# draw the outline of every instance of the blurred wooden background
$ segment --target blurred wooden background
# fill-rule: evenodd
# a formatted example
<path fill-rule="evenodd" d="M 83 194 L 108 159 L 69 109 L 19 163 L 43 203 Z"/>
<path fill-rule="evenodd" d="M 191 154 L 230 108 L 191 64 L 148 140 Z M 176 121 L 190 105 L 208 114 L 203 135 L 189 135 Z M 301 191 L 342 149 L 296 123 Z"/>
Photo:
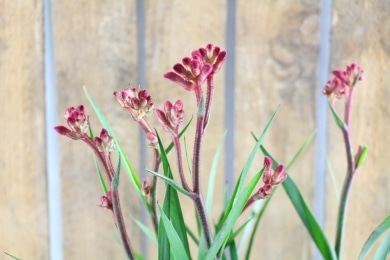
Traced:
<path fill-rule="evenodd" d="M 228 155 L 235 155 L 233 168 L 222 158 L 219 168 L 219 184 L 213 213 L 216 217 L 222 206 L 225 172 L 239 173 L 254 143 L 249 132 L 260 133 L 274 110 L 281 103 L 281 109 L 264 143 L 279 161 L 287 163 L 307 137 L 318 127 L 317 112 L 321 89 L 317 82 L 319 53 L 324 44 L 320 39 L 321 1 L 298 0 L 282 1 L 265 0 L 231 1 L 69 1 L 53 0 L 52 5 L 52 19 L 57 90 L 58 124 L 64 124 L 63 113 L 67 107 L 85 104 L 95 129 L 101 128 L 81 89 L 84 84 L 112 124 L 137 170 L 143 168 L 139 128 L 113 98 L 112 91 L 144 83 L 160 108 L 166 99 L 184 99 L 187 120 L 196 112 L 194 96 L 164 79 L 162 75 L 194 49 L 213 43 L 232 50 L 228 55 L 228 62 L 217 76 L 212 118 L 204 145 L 203 171 L 206 178 L 219 139 L 227 125 L 234 123 L 227 145 Z M 0 149 L 0 251 L 10 253 L 23 259 L 49 259 L 48 181 L 46 166 L 46 137 L 45 124 L 45 103 L 44 36 L 43 1 L 25 0 L 2 0 L 0 4 L 0 118 L 4 125 L 0 129 L 1 142 Z M 353 184 L 348 212 L 343 259 L 356 259 L 363 244 L 371 232 L 390 212 L 390 177 L 387 167 L 390 157 L 387 146 L 390 142 L 387 129 L 390 124 L 390 76 L 390 3 L 386 0 L 334 0 L 331 7 L 330 68 L 344 68 L 349 62 L 358 62 L 365 70 L 366 78 L 356 91 L 352 121 L 354 148 L 361 144 L 369 145 L 369 153 L 365 164 L 358 172 Z M 61 182 L 61 207 L 62 249 L 64 259 L 123 259 L 123 252 L 118 242 L 110 213 L 98 207 L 102 193 L 90 151 L 81 143 L 58 136 Z M 327 146 L 317 148 L 314 142 L 289 172 L 302 191 L 312 209 L 325 207 L 325 229 L 330 241 L 334 243 L 337 197 L 341 188 L 346 166 L 341 134 L 331 119 L 321 118 L 325 125 Z M 314 246 L 284 191 L 279 189 L 261 223 L 255 246 L 254 259 L 311 259 Z M 126 177 L 122 173 L 121 192 L 132 240 L 138 250 L 148 251 L 148 259 L 156 259 L 155 245 L 141 243 L 141 233 L 129 216 L 140 217 L 140 204 Z M 320 187 L 315 185 L 317 149 L 323 152 L 321 160 L 327 160 L 325 200 L 319 201 L 313 196 Z M 259 153 L 252 174 L 261 167 L 263 158 Z M 193 219 L 193 210 L 186 210 L 186 219 Z M 186 138 L 191 148 L 193 130 Z M 152 162 L 147 157 L 146 166 Z M 332 183 L 333 173 L 336 185 Z"/>

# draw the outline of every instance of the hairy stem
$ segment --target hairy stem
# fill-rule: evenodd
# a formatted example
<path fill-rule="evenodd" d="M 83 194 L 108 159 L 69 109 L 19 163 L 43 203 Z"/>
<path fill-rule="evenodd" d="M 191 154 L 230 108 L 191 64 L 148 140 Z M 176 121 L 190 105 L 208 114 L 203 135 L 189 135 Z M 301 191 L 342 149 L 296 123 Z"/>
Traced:
<path fill-rule="evenodd" d="M 181 181 L 182 185 L 186 191 L 190 191 L 191 193 L 191 189 L 188 184 L 185 177 L 183 168 L 182 157 L 181 147 L 180 143 L 179 138 L 176 134 L 173 138 L 174 146 L 176 151 L 177 157 L 177 162 L 179 174 Z"/>
<path fill-rule="evenodd" d="M 193 191 L 196 195 L 194 199 L 195 207 L 197 211 L 200 221 L 201 226 L 205 236 L 207 248 L 210 248 L 212 241 L 212 235 L 210 225 L 207 217 L 203 200 L 201 192 L 200 181 L 200 172 L 201 150 L 202 144 L 204 131 L 204 127 L 205 111 L 203 97 L 201 97 L 199 104 L 199 108 L 197 120 L 196 130 L 194 143 L 193 166 Z"/>
<path fill-rule="evenodd" d="M 121 208 L 119 196 L 118 189 L 112 190 L 113 215 L 114 214 L 115 221 L 120 234 L 121 241 L 125 251 L 128 259 L 135 259 L 134 253 L 127 233 L 123 216 Z"/>
<path fill-rule="evenodd" d="M 214 88 L 213 79 L 214 75 L 212 72 L 207 78 L 207 89 L 206 98 L 205 109 L 206 107 L 205 114 L 205 119 L 204 128 L 205 130 L 209 122 L 209 120 L 211 109 L 212 100 L 213 96 Z"/>
<path fill-rule="evenodd" d="M 114 176 L 113 180 L 110 183 L 112 199 L 113 210 L 114 220 L 120 234 L 121 241 L 126 254 L 128 259 L 135 259 L 134 253 L 131 244 L 130 240 L 128 236 L 123 216 L 121 208 L 120 199 L 117 185 L 111 185 L 113 181 L 114 183 L 116 178 L 115 171 L 112 164 L 111 159 L 109 154 L 105 154 L 101 153 L 104 158 L 104 162 L 106 167 L 109 171 L 111 176 Z M 117 186 L 113 188 L 112 186 Z"/>

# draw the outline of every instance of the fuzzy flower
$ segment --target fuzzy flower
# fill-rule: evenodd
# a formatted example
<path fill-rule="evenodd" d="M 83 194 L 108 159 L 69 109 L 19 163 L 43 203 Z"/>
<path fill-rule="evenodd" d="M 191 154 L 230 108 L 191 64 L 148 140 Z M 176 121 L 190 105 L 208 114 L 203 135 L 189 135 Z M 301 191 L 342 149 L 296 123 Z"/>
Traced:
<path fill-rule="evenodd" d="M 108 190 L 107 195 L 103 195 L 101 198 L 101 204 L 99 205 L 100 207 L 109 209 L 109 210 L 113 211 L 112 197 L 111 192 L 110 190 L 109 192 Z"/>
<path fill-rule="evenodd" d="M 267 198 L 271 195 L 273 187 L 277 186 L 283 182 L 287 177 L 287 174 L 286 174 L 284 165 L 281 164 L 276 167 L 275 172 L 273 169 L 273 164 L 272 159 L 266 156 L 265 155 L 264 162 L 264 166 L 265 168 L 263 174 L 263 180 L 264 184 L 258 191 L 256 195 L 255 195 L 257 199 L 263 199 Z"/>
<path fill-rule="evenodd" d="M 175 104 L 173 104 L 169 101 L 166 101 L 164 105 L 164 112 L 158 109 L 156 111 L 156 115 L 160 123 L 165 131 L 169 132 L 173 135 L 178 135 L 178 131 L 179 125 L 183 122 L 184 118 L 184 113 L 183 104 L 181 100 L 177 100 Z"/>
<path fill-rule="evenodd" d="M 216 46 L 212 44 L 206 44 L 208 45 L 204 48 L 200 48 L 199 50 L 193 52 L 193 54 L 199 55 L 200 54 L 202 58 L 204 63 L 212 65 L 213 69 L 212 68 L 212 73 L 217 73 L 221 68 L 226 59 L 226 51 L 221 51 L 220 47 Z"/>
<path fill-rule="evenodd" d="M 110 154 L 113 151 L 115 150 L 115 143 L 112 137 L 108 134 L 107 130 L 103 128 L 101 131 L 100 136 L 98 136 L 94 138 L 94 142 L 100 153 Z"/>
<path fill-rule="evenodd" d="M 88 118 L 85 114 L 83 105 L 79 105 L 78 107 L 71 107 L 66 110 L 64 116 L 69 128 L 68 128 L 64 126 L 57 126 L 54 128 L 59 134 L 64 135 L 72 139 L 76 140 L 84 138 L 87 136 L 89 129 L 89 125 Z"/>
<path fill-rule="evenodd" d="M 348 97 L 350 92 L 352 88 L 356 85 L 357 81 L 360 81 L 364 79 L 364 72 L 362 68 L 358 65 L 353 63 L 346 67 L 346 71 L 340 70 L 333 70 L 332 73 L 334 77 L 333 79 L 329 80 L 326 84 L 323 89 L 323 94 L 331 98 L 336 97 L 334 98 L 340 99 L 344 97 Z"/>
<path fill-rule="evenodd" d="M 154 102 L 152 98 L 146 90 L 141 90 L 134 88 L 126 88 L 122 91 L 115 91 L 113 94 L 121 106 L 130 112 L 134 120 L 138 121 L 142 120 L 144 116 L 148 116 L 152 114 L 154 110 Z"/>

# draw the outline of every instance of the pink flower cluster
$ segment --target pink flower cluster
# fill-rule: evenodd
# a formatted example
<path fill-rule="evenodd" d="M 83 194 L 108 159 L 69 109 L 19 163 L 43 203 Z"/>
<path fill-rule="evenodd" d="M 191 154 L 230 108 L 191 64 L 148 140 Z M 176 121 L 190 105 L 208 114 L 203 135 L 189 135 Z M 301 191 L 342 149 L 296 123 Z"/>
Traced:
<path fill-rule="evenodd" d="M 141 90 L 134 88 L 126 88 L 122 91 L 116 91 L 113 93 L 119 104 L 124 108 L 130 112 L 134 120 L 138 121 L 142 120 L 144 116 L 148 116 L 152 114 L 154 110 L 154 103 L 151 97 L 145 89 Z"/>
<path fill-rule="evenodd" d="M 273 167 L 273 163 L 272 159 L 266 156 L 265 155 L 264 162 L 264 166 L 265 168 L 263 174 L 263 180 L 264 184 L 258 191 L 256 195 L 256 199 L 263 199 L 268 198 L 271 194 L 274 186 L 278 186 L 280 184 L 287 178 L 287 174 L 286 174 L 284 165 L 278 165 L 275 170 L 274 172 Z"/>
<path fill-rule="evenodd" d="M 336 70 L 332 71 L 334 78 L 328 81 L 323 90 L 323 94 L 331 98 L 335 97 L 339 99 L 343 97 L 348 97 L 351 90 L 355 85 L 357 81 L 363 80 L 364 76 L 364 72 L 362 68 L 358 65 L 353 63 L 346 67 L 346 71 L 340 70 Z"/>

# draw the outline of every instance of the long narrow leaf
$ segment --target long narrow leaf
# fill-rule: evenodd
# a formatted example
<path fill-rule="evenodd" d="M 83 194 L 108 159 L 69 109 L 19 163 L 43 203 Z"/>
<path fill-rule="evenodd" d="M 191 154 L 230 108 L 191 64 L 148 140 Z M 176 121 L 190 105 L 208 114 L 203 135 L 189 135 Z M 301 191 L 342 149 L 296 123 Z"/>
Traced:
<path fill-rule="evenodd" d="M 22 260 L 6 252 L 3 253 L 10 257 L 16 260 Z"/>
<path fill-rule="evenodd" d="M 157 241 L 155 233 L 148 227 L 141 222 L 136 219 L 132 217 L 132 219 L 139 227 L 144 233 L 145 234 L 146 234 L 153 243 L 157 245 Z"/>
<path fill-rule="evenodd" d="M 146 171 L 147 171 L 163 180 L 169 185 L 175 189 L 176 190 L 189 197 L 193 196 L 192 195 L 191 193 L 187 191 L 179 184 L 174 181 L 174 180 L 167 177 L 151 170 L 150 169 L 146 169 Z"/>
<path fill-rule="evenodd" d="M 187 130 L 191 123 L 193 119 L 193 116 L 192 116 L 188 123 L 185 126 L 180 132 L 179 134 L 179 138 L 181 138 L 181 137 Z M 166 154 L 167 154 L 171 151 L 174 146 L 173 140 L 167 147 L 165 150 Z"/>
<path fill-rule="evenodd" d="M 289 174 L 287 178 L 282 184 L 282 185 L 286 192 L 303 223 L 307 229 L 314 242 L 324 258 L 325 259 L 337 259 L 335 252 L 317 221 L 307 205 L 301 193 L 297 186 L 292 179 Z M 278 165 L 278 163 L 268 152 L 262 145 L 261 148 L 263 153 L 271 158 L 272 158 L 274 165 Z"/>
<path fill-rule="evenodd" d="M 230 235 L 232 229 L 234 225 L 241 213 L 246 203 L 253 192 L 258 183 L 260 179 L 260 174 L 256 174 L 251 180 L 248 184 L 239 195 L 234 206 L 228 215 L 221 228 L 217 234 L 216 233 L 215 239 L 212 245 L 208 251 L 205 260 L 211 260 L 215 258 L 220 250 L 223 250 L 223 246 L 227 241 Z"/>
<path fill-rule="evenodd" d="M 385 232 L 390 228 L 390 215 L 389 215 L 379 224 L 371 234 L 364 245 L 361 252 L 359 256 L 359 260 L 365 259 L 364 258 L 371 248 L 378 238 Z"/>
<path fill-rule="evenodd" d="M 229 204 L 225 212 L 224 219 L 223 217 L 222 223 L 225 221 L 227 216 L 230 212 L 235 202 L 237 196 L 239 195 L 247 175 L 249 171 L 251 165 L 255 157 L 256 153 L 257 153 L 262 142 L 269 129 L 273 122 L 280 107 L 279 105 L 278 107 L 275 111 L 270 119 L 252 150 L 246 162 L 242 171 L 236 184 Z"/>
<path fill-rule="evenodd" d="M 174 258 L 182 260 L 181 259 L 185 260 L 190 258 L 189 257 L 183 244 L 182 241 L 176 231 L 172 224 L 161 208 L 159 206 L 161 217 L 162 222 L 165 228 L 166 233 L 170 244 L 174 246 L 174 248 L 171 252 Z"/>
<path fill-rule="evenodd" d="M 206 204 L 206 211 L 209 216 L 211 211 L 213 198 L 214 193 L 215 181 L 219 157 L 221 153 L 224 142 L 227 132 L 228 131 L 225 131 L 220 141 L 216 151 L 213 159 L 208 182 L 208 187 L 206 201 L 205 206 Z"/>
<path fill-rule="evenodd" d="M 247 247 L 245 259 L 249 259 L 251 251 L 253 246 L 255 235 L 257 232 L 258 226 L 263 215 L 276 190 L 272 193 L 270 198 L 266 199 L 260 210 L 260 211 L 257 216 L 253 227 L 250 236 L 249 242 Z M 307 138 L 303 144 L 298 150 L 293 157 L 289 162 L 286 167 L 287 172 L 290 168 L 296 161 L 307 148 L 311 143 L 316 133 L 316 131 L 312 131 L 314 132 Z M 256 142 L 258 140 L 257 139 L 253 132 L 252 135 L 254 138 Z"/>
<path fill-rule="evenodd" d="M 387 233 L 386 237 L 384 239 L 377 250 L 374 256 L 374 260 L 379 260 L 388 259 L 387 256 L 390 255 L 390 233 Z"/>
<path fill-rule="evenodd" d="M 163 210 L 166 216 L 172 223 L 172 225 L 180 239 L 185 249 L 188 256 L 191 256 L 190 252 L 189 245 L 187 237 L 186 228 L 178 195 L 176 190 L 167 184 L 166 187 L 166 191 L 164 201 Z M 158 142 L 160 151 L 162 166 L 163 166 L 164 174 L 168 179 L 173 179 L 171 170 L 167 156 L 158 133 L 157 134 Z M 170 259 L 171 253 L 173 252 L 165 252 L 166 248 L 160 248 L 160 238 L 166 246 L 167 242 L 164 237 L 168 235 L 165 225 L 164 228 L 162 237 L 159 236 L 159 248 L 165 255 L 160 257 L 160 252 L 159 255 L 159 259 Z M 168 248 L 176 246 L 172 244 Z M 161 223 L 161 217 L 160 219 L 160 225 Z"/>

